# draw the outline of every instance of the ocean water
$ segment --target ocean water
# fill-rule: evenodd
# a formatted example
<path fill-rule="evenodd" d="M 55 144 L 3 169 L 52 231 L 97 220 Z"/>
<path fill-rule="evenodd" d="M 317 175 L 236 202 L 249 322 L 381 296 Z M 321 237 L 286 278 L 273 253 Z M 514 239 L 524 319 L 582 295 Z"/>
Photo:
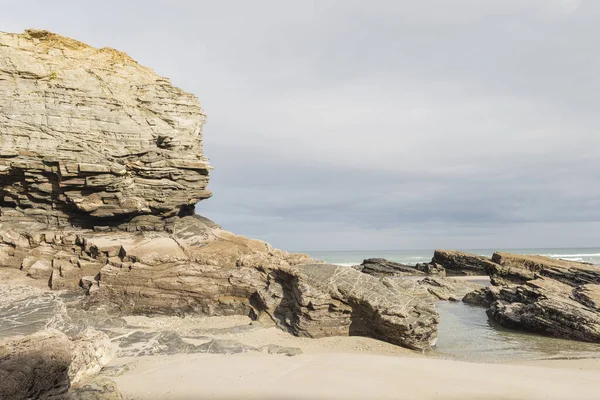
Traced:
<path fill-rule="evenodd" d="M 437 344 L 433 354 L 443 358 L 477 362 L 506 362 L 527 360 L 600 358 L 600 344 L 582 342 L 553 338 L 504 328 L 489 320 L 483 307 L 472 306 L 468 304 L 439 301 L 436 306 L 440 315 L 440 321 Z M 430 261 L 433 255 L 433 250 L 409 250 L 405 251 L 316 251 L 307 253 L 314 258 L 335 264 L 347 266 L 359 264 L 366 258 L 380 257 L 407 264 L 413 264 Z M 579 248 L 539 249 L 466 249 L 464 251 L 490 257 L 494 251 L 504 251 L 519 254 L 537 254 L 559 259 L 564 259 L 591 263 L 600 266 L 600 248 Z M 485 279 L 476 283 L 489 284 L 489 280 Z"/>
<path fill-rule="evenodd" d="M 379 257 L 393 261 L 411 265 L 413 264 L 430 261 L 435 250 L 371 250 L 373 251 L 364 250 L 352 251 L 310 251 L 304 252 L 315 259 L 322 260 L 330 263 L 347 266 L 360 264 L 365 259 Z M 596 265 L 600 265 L 600 248 L 534 248 L 512 249 L 457 249 L 474 254 L 490 257 L 494 252 L 499 251 L 520 254 L 526 254 L 541 255 L 550 257 L 560 259 L 590 263 Z"/>

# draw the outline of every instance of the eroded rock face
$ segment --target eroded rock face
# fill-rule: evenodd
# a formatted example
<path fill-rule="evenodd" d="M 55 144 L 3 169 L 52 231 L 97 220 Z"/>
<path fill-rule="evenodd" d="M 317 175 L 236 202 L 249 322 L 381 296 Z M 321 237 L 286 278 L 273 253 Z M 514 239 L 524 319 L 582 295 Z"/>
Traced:
<path fill-rule="evenodd" d="M 120 52 L 110 49 L 99 49 L 44 31 L 29 30 L 23 34 L 0 33 L 0 266 L 19 269 L 33 279 L 45 281 L 51 289 L 79 290 L 88 295 L 87 308 L 112 305 L 122 313 L 152 313 L 221 315 L 270 313 L 270 304 L 253 304 L 259 293 L 275 290 L 277 280 L 284 284 L 288 276 L 299 278 L 283 288 L 285 299 L 302 292 L 308 301 L 299 300 L 294 333 L 315 336 L 359 334 L 381 338 L 407 347 L 424 348 L 434 343 L 438 319 L 430 297 L 424 290 L 374 278 L 351 269 L 353 276 L 314 266 L 301 268 L 301 264 L 314 263 L 308 256 L 280 251 L 261 241 L 231 234 L 203 217 L 192 216 L 196 202 L 211 196 L 207 189 L 209 165 L 202 152 L 202 127 L 205 117 L 197 99 Z M 423 304 L 419 299 L 424 292 L 427 296 Z M 317 318 L 310 323 L 304 316 Z M 319 303 L 317 313 L 311 308 Z"/>
<path fill-rule="evenodd" d="M 483 288 L 484 287 L 480 284 L 449 278 L 447 279 L 431 277 L 427 277 L 419 281 L 418 280 L 418 285 L 422 286 L 431 294 L 440 300 L 451 301 L 461 301 L 468 294 Z"/>
<path fill-rule="evenodd" d="M 439 316 L 427 291 L 413 281 L 384 278 L 379 279 L 350 268 L 326 264 L 306 264 L 291 268 L 281 268 L 270 272 L 268 288 L 258 291 L 256 298 L 257 309 L 266 313 L 281 327 L 297 335 L 315 338 L 334 335 L 344 336 L 349 335 L 369 336 L 414 349 L 427 349 L 435 344 L 437 337 L 437 327 Z"/>
<path fill-rule="evenodd" d="M 363 261 L 361 265 L 361 272 L 375 276 L 391 276 L 414 275 L 423 275 L 424 273 L 412 266 L 387 260 L 382 258 L 370 258 Z"/>
<path fill-rule="evenodd" d="M 558 337 L 593 342 L 600 342 L 600 310 L 598 306 L 600 297 L 600 268 L 592 265 L 533 255 L 520 255 L 505 253 L 495 253 L 486 268 L 494 286 L 476 290 L 465 295 L 463 302 L 488 307 L 487 312 L 488 317 L 506 327 L 525 330 Z"/>
<path fill-rule="evenodd" d="M 196 97 L 171 85 L 169 81 L 137 63 L 125 54 L 109 48 L 97 49 L 77 41 L 45 31 L 29 30 L 22 34 L 0 33 L 0 204 L 2 221 L 18 221 L 27 218 L 50 225 L 91 227 L 98 226 L 119 226 L 123 229 L 163 229 L 169 217 L 192 214 L 195 203 L 212 195 L 207 189 L 209 166 L 202 149 L 202 128 L 205 116 Z M 150 215 L 154 217 L 129 221 L 139 215 Z"/>
<path fill-rule="evenodd" d="M 571 261 L 553 259 L 548 257 L 533 255 L 520 255 L 498 252 L 492 256 L 493 264 L 490 265 L 489 272 L 491 278 L 500 284 L 505 283 L 523 283 L 541 276 L 551 278 L 563 283 L 570 285 L 600 284 L 600 268 L 589 264 Z"/>
<path fill-rule="evenodd" d="M 7 400 L 38 399 L 61 399 L 67 392 L 70 386 L 70 380 L 68 372 L 71 361 L 70 343 L 67 336 L 56 330 L 47 330 L 28 336 L 18 336 L 0 341 L 0 398 Z"/>
<path fill-rule="evenodd" d="M 488 275 L 488 269 L 493 262 L 485 257 L 454 250 L 436 250 L 431 264 L 438 264 L 444 267 L 448 275 Z"/>
<path fill-rule="evenodd" d="M 541 277 L 523 284 L 510 287 L 505 287 L 500 290 L 490 290 L 486 297 L 494 299 L 487 311 L 488 316 L 502 325 L 509 328 L 523 329 L 553 336 L 591 342 L 600 342 L 600 310 L 596 304 L 592 305 L 581 301 L 579 293 L 582 289 L 565 284 L 550 278 Z M 586 285 L 585 291 L 590 295 L 598 298 L 600 294 L 600 285 Z"/>

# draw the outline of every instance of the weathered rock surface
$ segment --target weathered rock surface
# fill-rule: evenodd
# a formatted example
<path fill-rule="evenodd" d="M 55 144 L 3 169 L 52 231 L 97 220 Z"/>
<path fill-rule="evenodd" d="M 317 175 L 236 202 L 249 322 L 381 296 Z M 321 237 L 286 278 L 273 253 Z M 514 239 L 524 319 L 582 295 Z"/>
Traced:
<path fill-rule="evenodd" d="M 387 260 L 383 258 L 370 258 L 363 261 L 361 265 L 361 272 L 375 276 L 388 276 L 417 275 L 423 275 L 424 273 L 412 266 Z"/>
<path fill-rule="evenodd" d="M 83 382 L 96 375 L 106 366 L 115 355 L 115 351 L 108 336 L 104 333 L 93 329 L 86 329 L 71 341 L 72 360 L 69 369 L 69 375 L 71 379 L 71 384 L 75 384 Z"/>
<path fill-rule="evenodd" d="M 6 400 L 39 399 L 60 399 L 64 397 L 70 386 L 70 380 L 68 372 L 72 357 L 69 340 L 64 334 L 54 330 L 47 330 L 28 336 L 18 336 L 0 341 L 0 398 Z"/>
<path fill-rule="evenodd" d="M 493 263 L 490 265 L 489 272 L 491 278 L 499 283 L 522 283 L 540 277 L 548 277 L 569 285 L 600 284 L 600 268 L 589 264 L 571 261 L 553 259 L 548 257 L 533 255 L 520 255 L 498 252 L 492 256 Z"/>
<path fill-rule="evenodd" d="M 435 342 L 438 317 L 429 294 L 422 288 L 368 276 L 348 267 L 344 273 L 324 264 L 301 266 L 313 262 L 308 256 L 277 250 L 263 242 L 228 233 L 207 219 L 193 215 L 195 203 L 210 196 L 207 186 L 209 167 L 202 148 L 202 127 L 205 117 L 196 97 L 180 90 L 124 54 L 111 49 L 99 49 L 44 31 L 30 30 L 23 34 L 0 34 L 0 266 L 19 269 L 33 279 L 47 281 L 51 289 L 79 290 L 88 295 L 87 308 L 112 305 L 123 313 L 152 313 L 220 315 L 240 314 L 271 315 L 279 322 L 282 308 L 290 323 L 279 323 L 296 334 L 315 337 L 354 334 L 372 336 L 412 348 L 426 348 Z"/>
<path fill-rule="evenodd" d="M 196 97 L 171 85 L 169 81 L 137 63 L 124 53 L 108 48 L 97 49 L 80 42 L 45 31 L 29 30 L 22 34 L 0 33 L 0 204 L 3 221 L 18 221 L 26 217 L 49 225 L 94 227 L 99 226 L 119 226 L 123 229 L 163 229 L 169 217 L 192 214 L 196 203 L 212 194 L 207 190 L 209 166 L 202 149 L 202 128 L 205 116 Z M 152 218 L 133 218 L 150 214 Z"/>
<path fill-rule="evenodd" d="M 55 329 L 46 329 L 27 336 L 13 336 L 0 341 L 0 399 L 63 399 L 72 384 L 76 384 L 94 376 L 109 362 L 112 356 L 110 342 L 105 334 L 90 329 L 80 336 L 70 341 L 65 334 Z"/>
<path fill-rule="evenodd" d="M 123 398 L 115 382 L 104 376 L 97 376 L 92 379 L 80 385 L 74 385 L 69 392 L 67 400 L 120 400 Z"/>
<path fill-rule="evenodd" d="M 483 285 L 467 281 L 449 278 L 444 279 L 442 278 L 427 277 L 417 282 L 418 284 L 426 289 L 431 294 L 435 296 L 438 300 L 460 301 L 469 293 L 483 288 Z"/>
<path fill-rule="evenodd" d="M 281 268 L 270 272 L 268 286 L 263 290 L 259 290 L 256 297 L 256 307 L 259 312 L 263 310 L 281 327 L 288 330 L 296 335 L 316 338 L 333 335 L 356 335 L 374 337 L 396 344 L 415 349 L 427 349 L 436 343 L 439 316 L 428 293 L 414 281 L 385 278 L 378 279 L 350 268 L 326 264 L 307 264 L 292 268 Z"/>
<path fill-rule="evenodd" d="M 444 267 L 448 275 L 454 274 L 457 275 L 488 275 L 488 268 L 493 265 L 492 261 L 485 257 L 454 250 L 436 250 L 431 263 L 440 265 Z"/>
<path fill-rule="evenodd" d="M 600 342 L 600 310 L 598 306 L 600 298 L 600 268 L 589 264 L 568 261 L 533 255 L 520 255 L 505 253 L 494 253 L 491 263 L 486 263 L 486 269 L 494 286 L 479 289 L 467 294 L 462 300 L 466 303 L 488 307 L 487 311 L 488 317 L 506 327 L 526 330 L 558 337 L 593 342 Z"/>
<path fill-rule="evenodd" d="M 550 278 L 541 277 L 523 284 L 510 287 L 504 287 L 500 290 L 490 292 L 488 296 L 496 299 L 490 306 L 487 311 L 488 316 L 502 325 L 509 328 L 525 329 L 534 332 L 546 334 L 553 336 L 591 342 L 600 342 L 600 308 L 580 301 L 579 289 Z M 586 285 L 585 291 L 596 298 L 600 297 L 600 285 Z"/>

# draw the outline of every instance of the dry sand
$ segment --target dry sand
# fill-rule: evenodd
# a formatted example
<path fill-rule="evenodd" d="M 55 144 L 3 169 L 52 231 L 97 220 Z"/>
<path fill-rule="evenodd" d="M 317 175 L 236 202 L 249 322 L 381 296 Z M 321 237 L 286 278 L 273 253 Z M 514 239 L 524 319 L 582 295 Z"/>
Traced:
<path fill-rule="evenodd" d="M 251 352 L 232 355 L 186 354 L 115 359 L 111 364 L 116 365 L 133 362 L 131 370 L 114 379 L 126 399 L 403 399 L 600 399 L 600 360 L 578 360 L 538 361 L 515 364 L 477 364 L 431 358 L 411 351 L 371 339 L 358 337 L 343 337 L 316 339 L 296 338 L 273 327 L 235 333 L 227 333 L 227 328 L 249 323 L 245 317 L 189 318 L 158 318 L 130 317 L 128 322 L 135 325 L 184 331 L 199 328 L 222 332 L 212 337 L 231 339 L 253 346 L 276 344 L 301 348 L 305 354 L 292 357 Z"/>

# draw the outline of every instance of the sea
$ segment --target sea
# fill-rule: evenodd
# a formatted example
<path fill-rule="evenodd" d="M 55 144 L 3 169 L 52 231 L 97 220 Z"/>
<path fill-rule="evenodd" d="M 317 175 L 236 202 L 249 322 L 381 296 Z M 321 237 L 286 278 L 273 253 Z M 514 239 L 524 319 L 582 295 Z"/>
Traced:
<path fill-rule="evenodd" d="M 430 262 L 433 256 L 434 250 L 351 250 L 349 251 L 303 251 L 303 253 L 310 255 L 313 259 L 322 260 L 334 264 L 349 266 L 361 264 L 364 259 L 371 258 L 383 258 L 393 261 L 405 264 L 412 265 L 423 262 Z M 540 255 L 558 259 L 590 263 L 596 265 L 600 265 L 600 247 L 595 248 L 534 248 L 508 249 L 455 249 L 470 253 L 490 257 L 495 251 L 507 252 L 517 254 L 525 254 Z"/>
<path fill-rule="evenodd" d="M 460 302 L 447 302 L 441 301 L 435 304 L 440 316 L 437 345 L 432 353 L 441 358 L 477 362 L 486 362 L 493 363 L 532 360 L 600 358 L 600 344 L 560 339 L 504 328 L 489 320 L 483 307 L 473 306 Z M 354 250 L 352 251 L 309 251 L 305 253 L 316 259 L 344 266 L 359 265 L 364 259 L 379 257 L 409 265 L 431 261 L 434 250 L 408 250 L 362 251 Z M 521 254 L 531 254 L 566 260 L 584 262 L 600 266 L 600 248 L 532 248 L 528 249 L 461 249 L 466 252 L 490 257 L 496 251 L 500 251 Z M 480 283 L 485 285 L 489 284 L 489 280 L 483 279 Z"/>

